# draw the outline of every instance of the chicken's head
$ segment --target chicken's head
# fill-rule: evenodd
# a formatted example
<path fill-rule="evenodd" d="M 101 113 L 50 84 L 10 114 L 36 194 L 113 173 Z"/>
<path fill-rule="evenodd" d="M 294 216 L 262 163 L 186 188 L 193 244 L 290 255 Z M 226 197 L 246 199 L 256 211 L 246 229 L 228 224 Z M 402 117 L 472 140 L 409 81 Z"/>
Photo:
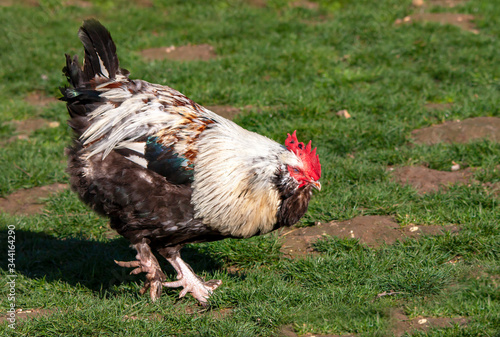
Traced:
<path fill-rule="evenodd" d="M 303 142 L 299 142 L 296 136 L 296 129 L 291 136 L 289 133 L 285 143 L 285 145 L 289 151 L 293 152 L 299 159 L 300 164 L 296 166 L 288 166 L 288 170 L 291 176 L 299 182 L 299 188 L 309 184 L 319 190 L 321 189 L 321 185 L 319 181 L 321 174 L 321 167 L 319 157 L 316 153 L 316 147 L 311 152 L 311 142 L 310 140 L 306 147 Z"/>

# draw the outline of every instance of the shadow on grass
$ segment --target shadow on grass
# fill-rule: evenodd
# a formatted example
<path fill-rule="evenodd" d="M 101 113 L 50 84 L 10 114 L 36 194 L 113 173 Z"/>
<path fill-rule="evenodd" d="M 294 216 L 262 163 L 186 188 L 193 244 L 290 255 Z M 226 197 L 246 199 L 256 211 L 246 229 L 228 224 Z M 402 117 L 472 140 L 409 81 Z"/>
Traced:
<path fill-rule="evenodd" d="M 112 288 L 121 284 L 127 284 L 137 282 L 141 287 L 145 276 L 130 275 L 131 268 L 122 268 L 115 264 L 113 260 L 128 261 L 135 260 L 135 250 L 129 246 L 129 242 L 123 238 L 118 238 L 108 242 L 103 242 L 80 238 L 57 238 L 45 233 L 16 230 L 16 271 L 30 278 L 37 279 L 43 278 L 49 282 L 59 280 L 72 285 L 82 285 L 101 294 L 114 293 Z M 189 247 L 182 250 L 182 256 L 193 268 L 198 273 L 204 271 L 211 273 L 219 269 L 223 266 L 213 257 L 194 248 Z M 162 256 L 156 256 L 163 270 L 170 279 L 175 280 L 175 271 Z M 1 247 L 7 247 L 7 230 L 0 230 L 0 237 Z M 7 261 L 3 259 L 0 263 L 0 268 L 7 270 Z"/>

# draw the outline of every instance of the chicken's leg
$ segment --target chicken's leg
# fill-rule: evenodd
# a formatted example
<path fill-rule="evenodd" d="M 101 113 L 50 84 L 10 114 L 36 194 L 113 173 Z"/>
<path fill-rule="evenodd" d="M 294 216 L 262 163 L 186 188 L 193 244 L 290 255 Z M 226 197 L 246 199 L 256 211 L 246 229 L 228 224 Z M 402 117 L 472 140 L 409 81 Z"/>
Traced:
<path fill-rule="evenodd" d="M 173 266 L 177 273 L 177 281 L 161 283 L 163 286 L 172 288 L 183 287 L 183 290 L 179 293 L 179 298 L 184 297 L 188 292 L 192 294 L 194 298 L 198 300 L 202 305 L 206 305 L 208 299 L 212 293 L 223 282 L 220 280 L 213 280 L 205 281 L 200 277 L 194 273 L 190 266 L 188 265 L 182 260 L 178 251 L 173 253 L 168 253 L 164 250 L 159 250 L 160 254 L 166 258 L 169 263 Z"/>
<path fill-rule="evenodd" d="M 156 258 L 153 254 L 148 244 L 144 243 L 134 244 L 134 248 L 137 250 L 136 261 L 125 262 L 123 261 L 115 261 L 119 266 L 126 267 L 135 267 L 130 274 L 137 274 L 142 272 L 146 272 L 146 280 L 144 286 L 140 291 L 141 295 L 145 293 L 149 289 L 151 300 L 156 301 L 161 296 L 162 286 L 162 282 L 166 280 L 166 276 L 162 271 Z"/>

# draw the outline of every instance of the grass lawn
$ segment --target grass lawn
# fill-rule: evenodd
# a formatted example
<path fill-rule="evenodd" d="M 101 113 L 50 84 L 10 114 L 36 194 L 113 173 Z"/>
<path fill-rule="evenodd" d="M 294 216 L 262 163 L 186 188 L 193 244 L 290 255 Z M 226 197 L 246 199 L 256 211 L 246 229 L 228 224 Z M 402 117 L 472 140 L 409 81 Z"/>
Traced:
<path fill-rule="evenodd" d="M 204 106 L 234 106 L 242 111 L 233 119 L 242 126 L 283 143 L 287 133 L 296 129 L 300 140 L 313 140 L 321 160 L 323 190 L 313 196 L 309 210 L 297 226 L 304 227 L 362 216 L 390 216 L 402 227 L 455 225 L 458 231 L 372 247 L 357 239 L 325 236 L 313 244 L 314 252 L 295 259 L 283 253 L 283 237 L 276 233 L 245 240 L 231 240 L 186 246 L 182 256 L 203 278 L 221 278 L 224 284 L 213 294 L 208 310 L 199 306 L 191 296 L 178 300 L 178 290 L 165 290 L 160 300 L 154 303 L 139 294 L 143 279 L 114 264 L 113 260 L 129 261 L 136 255 L 125 240 L 112 234 L 105 219 L 94 214 L 65 186 L 44 199 L 43 211 L 25 215 L 6 211 L 0 214 L 0 248 L 5 255 L 8 250 L 8 230 L 15 227 L 15 305 L 19 311 L 15 329 L 9 328 L 6 313 L 10 306 L 8 281 L 11 274 L 6 258 L 0 261 L 0 336 L 294 336 L 298 335 L 401 336 L 498 336 L 500 332 L 500 211 L 498 187 L 500 180 L 500 144 L 489 138 L 475 139 L 461 143 L 419 144 L 412 139 L 412 130 L 475 117 L 500 117 L 500 7 L 497 0 L 456 1 L 456 7 L 436 6 L 413 7 L 410 0 L 349 0 L 293 3 L 283 0 L 256 1 L 68 1 L 42 0 L 34 7 L 32 1 L 0 2 L 0 196 L 7 197 L 16 191 L 67 182 L 64 150 L 73 136 L 66 124 L 67 114 L 64 104 L 48 98 L 60 96 L 57 88 L 67 83 L 62 73 L 65 53 L 84 55 L 76 33 L 84 18 L 96 17 L 111 31 L 121 63 L 134 77 L 173 87 Z M 472 183 L 452 185 L 437 192 L 419 193 L 414 187 L 395 182 L 388 168 L 414 166 L 449 172 L 454 164 L 471 171 Z M 140 51 L 151 48 L 210 44 L 217 57 L 194 61 L 154 60 L 143 58 Z M 413 15 L 424 13 L 473 14 L 473 29 L 417 20 Z M 16 126 L 35 120 L 35 131 L 24 134 Z M 412 331 L 425 320 L 448 322 Z M 176 277 L 172 268 L 160 259 L 169 279 Z M 345 108 L 352 117 L 347 119 L 335 114 Z"/>

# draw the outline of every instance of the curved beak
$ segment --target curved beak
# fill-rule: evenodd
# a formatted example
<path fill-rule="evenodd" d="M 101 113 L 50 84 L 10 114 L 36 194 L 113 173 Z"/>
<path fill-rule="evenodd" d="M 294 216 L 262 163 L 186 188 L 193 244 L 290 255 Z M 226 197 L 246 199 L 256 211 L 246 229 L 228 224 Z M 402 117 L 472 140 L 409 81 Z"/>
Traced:
<path fill-rule="evenodd" d="M 313 187 L 317 189 L 319 192 L 321 189 L 321 185 L 319 181 L 312 181 L 311 183 Z"/>

